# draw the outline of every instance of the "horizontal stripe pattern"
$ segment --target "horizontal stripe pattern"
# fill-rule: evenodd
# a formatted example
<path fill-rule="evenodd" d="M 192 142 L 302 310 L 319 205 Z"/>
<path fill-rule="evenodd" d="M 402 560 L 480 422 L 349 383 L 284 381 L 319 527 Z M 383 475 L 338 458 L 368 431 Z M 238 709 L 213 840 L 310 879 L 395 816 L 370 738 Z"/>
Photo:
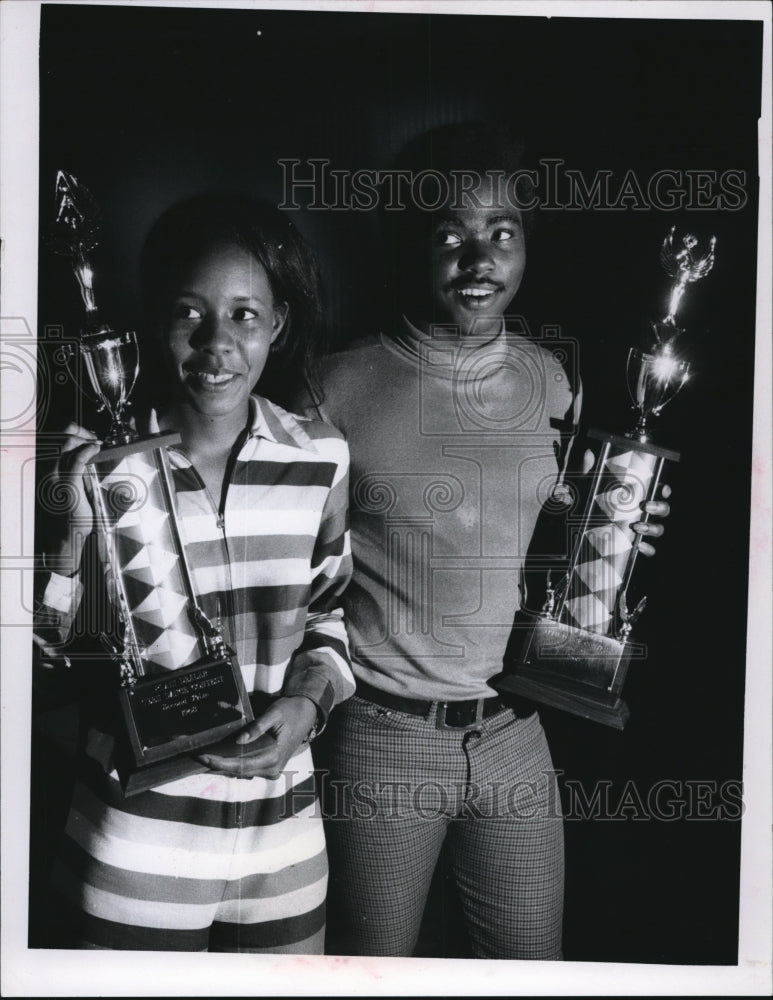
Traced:
<path fill-rule="evenodd" d="M 243 899 L 257 900 L 267 907 L 285 893 L 296 894 L 307 886 L 319 887 L 327 879 L 327 864 L 324 850 L 308 859 L 275 872 L 253 874 L 228 882 L 224 889 L 222 884 L 199 877 L 179 877 L 128 871 L 100 862 L 96 862 L 73 841 L 68 840 L 62 854 L 57 878 L 64 889 L 73 875 L 81 877 L 88 873 L 91 887 L 109 894 L 122 879 L 124 887 L 134 898 L 163 903 L 217 905 L 223 900 L 230 905 L 237 904 Z"/>
<path fill-rule="evenodd" d="M 70 910 L 69 928 L 77 946 L 155 950 L 230 950 L 308 953 L 323 950 L 327 859 L 310 749 L 305 745 L 278 779 L 241 779 L 209 772 L 191 775 L 125 799 L 112 766 L 112 737 L 92 731 L 82 762 L 54 882 Z M 182 452 L 169 448 L 181 530 L 200 605 L 211 618 L 220 616 L 227 642 L 235 649 L 248 692 L 307 696 L 317 705 L 323 725 L 331 708 L 354 692 L 347 637 L 339 600 L 352 572 L 348 533 L 348 449 L 340 434 L 322 423 L 295 417 L 253 396 L 253 423 L 240 448 L 221 517 L 196 471 Z M 50 575 L 38 608 L 40 621 L 68 629 L 80 598 L 79 581 Z"/>
<path fill-rule="evenodd" d="M 293 416 L 259 397 L 252 397 L 253 421 L 234 465 L 221 518 L 195 469 L 181 450 L 169 449 L 181 529 L 197 595 L 205 612 L 214 618 L 219 612 L 227 641 L 236 651 L 248 689 L 277 693 L 284 686 L 276 682 L 277 667 L 294 691 L 316 700 L 318 679 L 305 690 L 302 675 L 310 663 L 308 655 L 297 665 L 293 655 L 311 632 L 338 641 L 314 644 L 314 666 L 324 671 L 336 704 L 354 692 L 346 633 L 338 602 L 351 574 L 351 551 L 348 534 L 348 448 L 339 432 L 321 422 Z M 38 620 L 49 628 L 57 620 L 66 631 L 81 595 L 77 580 L 51 575 L 38 608 Z"/>
<path fill-rule="evenodd" d="M 313 805 L 278 824 L 240 828 L 235 825 L 224 828 L 150 819 L 107 808 L 85 812 L 77 804 L 71 809 L 66 828 L 66 835 L 98 862 L 133 872 L 184 877 L 194 872 L 201 878 L 214 879 L 241 878 L 260 872 L 276 872 L 320 852 L 324 847 L 323 831 L 317 822 L 319 807 Z M 249 849 L 254 853 L 234 856 L 236 848 Z"/>
<path fill-rule="evenodd" d="M 88 814 L 93 815 L 88 804 L 90 800 L 98 801 L 102 808 L 111 808 L 132 815 L 149 819 L 196 823 L 214 827 L 228 825 L 228 811 L 234 803 L 244 803 L 246 822 L 256 825 L 269 825 L 290 817 L 314 802 L 316 789 L 310 750 L 306 745 L 299 754 L 291 758 L 285 771 L 276 780 L 260 777 L 238 780 L 226 775 L 208 773 L 204 783 L 199 775 L 180 778 L 141 795 L 125 797 L 116 777 L 106 774 L 96 760 L 82 759 L 78 770 L 79 784 L 73 801 Z M 110 739 L 98 733 L 97 739 Z M 89 750 L 92 742 L 90 733 Z"/>

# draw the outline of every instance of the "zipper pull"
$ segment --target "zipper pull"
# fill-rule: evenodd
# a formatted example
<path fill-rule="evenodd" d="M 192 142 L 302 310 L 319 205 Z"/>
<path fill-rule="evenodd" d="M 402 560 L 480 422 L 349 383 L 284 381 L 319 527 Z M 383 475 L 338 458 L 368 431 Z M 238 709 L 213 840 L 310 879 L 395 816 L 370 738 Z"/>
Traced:
<path fill-rule="evenodd" d="M 224 515 L 220 512 L 217 517 L 217 526 L 220 531 L 224 531 L 225 524 Z"/>

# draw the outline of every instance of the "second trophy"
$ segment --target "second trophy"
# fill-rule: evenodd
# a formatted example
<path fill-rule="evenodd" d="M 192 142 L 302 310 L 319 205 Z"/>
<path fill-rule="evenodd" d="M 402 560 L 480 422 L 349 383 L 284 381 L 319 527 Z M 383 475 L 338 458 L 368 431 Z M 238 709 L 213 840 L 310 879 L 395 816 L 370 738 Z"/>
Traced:
<path fill-rule="evenodd" d="M 674 247 L 674 228 L 663 241 L 660 261 L 673 280 L 665 318 L 652 324 L 650 343 L 645 350 L 630 348 L 627 367 L 628 390 L 639 420 L 624 436 L 591 429 L 588 436 L 600 446 L 579 519 L 572 524 L 568 569 L 556 586 L 549 578 L 547 598 L 540 614 L 526 616 L 519 654 L 492 683 L 498 690 L 519 695 L 622 730 L 631 714 L 621 695 L 631 655 L 630 632 L 646 605 L 643 597 L 631 609 L 629 591 L 641 538 L 630 525 L 648 518 L 641 506 L 656 499 L 665 461 L 679 461 L 680 454 L 651 442 L 651 423 L 689 378 L 689 362 L 679 354 L 681 331 L 674 319 L 687 285 L 707 275 L 714 263 L 715 237 L 702 257 L 694 252 L 698 242 L 693 235 L 684 236 L 680 250 Z"/>

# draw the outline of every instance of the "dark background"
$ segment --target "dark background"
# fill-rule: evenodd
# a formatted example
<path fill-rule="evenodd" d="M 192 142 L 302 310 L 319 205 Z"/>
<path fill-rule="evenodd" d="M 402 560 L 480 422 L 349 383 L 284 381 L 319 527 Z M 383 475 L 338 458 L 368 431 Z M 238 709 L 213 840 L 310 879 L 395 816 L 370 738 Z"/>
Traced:
<path fill-rule="evenodd" d="M 69 170 L 91 189 L 106 218 L 98 272 L 100 306 L 116 327 L 140 325 L 136 263 L 143 236 L 161 210 L 186 194 L 212 189 L 233 189 L 282 201 L 280 158 L 327 157 L 334 169 L 384 168 L 407 137 L 436 124 L 482 117 L 511 121 L 523 130 L 534 158 L 558 157 L 590 179 L 597 170 L 614 171 L 612 189 L 630 168 L 644 184 L 658 169 L 745 171 L 747 202 L 740 210 L 541 211 L 531 243 L 526 279 L 514 305 L 534 335 L 549 324 L 577 342 L 585 393 L 584 423 L 622 431 L 630 419 L 625 388 L 625 358 L 644 319 L 662 317 L 668 282 L 658 263 L 659 246 L 670 227 L 718 237 L 716 266 L 709 277 L 689 291 L 680 319 L 688 329 L 695 377 L 659 420 L 660 442 L 682 451 L 682 462 L 668 468 L 673 508 L 655 558 L 637 567 L 637 584 L 650 600 L 636 633 L 650 655 L 631 668 L 625 694 L 633 715 L 624 734 L 547 709 L 541 713 L 565 790 L 578 782 L 590 797 L 595 781 L 605 782 L 614 808 L 633 782 L 643 800 L 658 780 L 670 779 L 686 803 L 691 782 L 741 781 L 742 757 L 756 256 L 757 144 L 762 28 L 755 22 L 565 19 L 492 16 L 239 11 L 45 5 L 42 12 L 40 137 L 41 231 L 50 216 L 57 169 Z M 702 803 L 710 819 L 635 819 L 633 806 L 615 820 L 567 818 L 566 959 L 626 962 L 736 964 L 741 822 L 716 818 L 717 798 Z M 380 327 L 385 296 L 375 212 L 298 211 L 292 216 L 318 253 L 326 282 L 331 330 L 336 343 Z M 64 425 L 76 403 L 71 386 L 57 381 L 56 338 L 76 336 L 81 313 L 78 290 L 68 265 L 42 248 L 40 258 L 41 417 L 44 434 Z M 34 757 L 31 945 L 48 946 L 40 900 L 50 848 L 65 809 L 66 787 L 43 748 Z M 467 954 L 449 879 L 440 869 L 425 924 L 420 953 L 450 957 Z"/>

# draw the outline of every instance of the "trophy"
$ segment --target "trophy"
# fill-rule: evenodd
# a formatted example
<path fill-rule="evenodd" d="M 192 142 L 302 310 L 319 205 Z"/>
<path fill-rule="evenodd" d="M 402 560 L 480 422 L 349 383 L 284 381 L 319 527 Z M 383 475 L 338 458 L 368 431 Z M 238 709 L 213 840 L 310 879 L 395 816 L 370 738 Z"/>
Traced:
<path fill-rule="evenodd" d="M 660 260 L 673 281 L 666 316 L 652 324 L 649 350 L 630 349 L 627 364 L 628 391 L 639 418 L 635 426 L 623 436 L 590 429 L 588 436 L 601 443 L 580 517 L 573 526 L 568 570 L 556 586 L 548 573 L 546 600 L 540 614 L 523 613 L 528 620 L 516 663 L 506 663 L 506 670 L 491 681 L 496 690 L 516 694 L 622 730 L 631 714 L 621 695 L 631 655 L 630 631 L 646 606 L 644 597 L 630 610 L 628 593 L 641 538 L 630 526 L 634 522 L 648 520 L 640 505 L 656 498 L 665 461 L 679 461 L 679 454 L 652 442 L 651 422 L 688 381 L 690 364 L 679 352 L 678 341 L 683 332 L 674 321 L 687 286 L 706 276 L 713 266 L 716 240 L 713 236 L 704 255 L 696 254 L 697 238 L 686 235 L 677 251 L 672 227 L 662 244 Z"/>
<path fill-rule="evenodd" d="M 70 257 L 87 315 L 77 352 L 100 409 L 107 411 L 112 421 L 101 451 L 86 467 L 85 480 L 94 511 L 99 551 L 110 598 L 116 610 L 120 635 L 100 637 L 117 669 L 117 688 L 125 730 L 117 739 L 118 773 L 127 796 L 187 774 L 207 770 L 189 755 L 233 735 L 254 719 L 237 660 L 224 641 L 219 607 L 209 608 L 208 616 L 196 597 L 176 509 L 167 448 L 182 441 L 178 433 L 161 433 L 139 436 L 124 416 L 139 369 L 137 338 L 133 332 L 117 333 L 99 317 L 94 293 L 91 254 L 98 242 L 99 216 L 91 194 L 72 176 L 60 171 L 56 181 L 56 215 L 51 243 L 54 251 Z M 86 379 L 74 376 L 81 390 Z"/>

